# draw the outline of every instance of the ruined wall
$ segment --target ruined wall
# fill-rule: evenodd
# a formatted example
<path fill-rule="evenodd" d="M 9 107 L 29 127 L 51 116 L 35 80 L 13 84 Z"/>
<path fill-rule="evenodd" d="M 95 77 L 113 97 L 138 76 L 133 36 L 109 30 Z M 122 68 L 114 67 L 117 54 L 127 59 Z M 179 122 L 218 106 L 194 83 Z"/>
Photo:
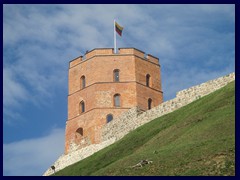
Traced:
<path fill-rule="evenodd" d="M 142 112 L 136 107 L 131 109 L 127 112 L 124 113 L 119 117 L 115 119 L 111 122 L 102 127 L 102 142 L 112 138 L 116 138 L 116 140 L 120 139 L 129 132 L 134 129 L 156 118 L 164 115 L 182 107 L 190 103 L 219 89 L 235 79 L 235 74 L 233 73 L 226 76 L 213 80 L 201 84 L 178 92 L 176 98 L 165 102 L 155 107 L 148 111 Z"/>
<path fill-rule="evenodd" d="M 53 165 L 55 166 L 55 170 L 56 172 L 64 168 L 81 160 L 87 157 L 104 148 L 108 146 L 116 141 L 115 139 L 110 139 L 106 141 L 99 144 L 92 144 L 88 146 L 81 149 L 79 149 L 70 153 L 66 155 L 65 154 L 61 155 Z M 47 168 L 49 169 L 42 175 L 44 176 L 48 176 L 52 174 L 53 174 L 53 170 L 51 168 Z"/>
<path fill-rule="evenodd" d="M 62 155 L 54 164 L 57 172 L 67 166 L 85 158 L 102 149 L 110 145 L 123 137 L 131 131 L 144 124 L 150 121 L 169 113 L 186 105 L 219 89 L 231 82 L 235 80 L 235 72 L 230 74 L 201 84 L 178 92 L 175 99 L 170 100 L 165 102 L 155 107 L 150 110 L 143 112 L 137 107 L 132 108 L 128 111 L 123 113 L 118 117 L 113 119 L 110 123 L 108 123 L 102 127 L 102 132 L 101 137 L 102 143 L 97 144 L 93 144 L 82 149 L 73 152 L 67 155 Z M 43 175 L 49 175 L 53 173 L 50 167 Z"/>

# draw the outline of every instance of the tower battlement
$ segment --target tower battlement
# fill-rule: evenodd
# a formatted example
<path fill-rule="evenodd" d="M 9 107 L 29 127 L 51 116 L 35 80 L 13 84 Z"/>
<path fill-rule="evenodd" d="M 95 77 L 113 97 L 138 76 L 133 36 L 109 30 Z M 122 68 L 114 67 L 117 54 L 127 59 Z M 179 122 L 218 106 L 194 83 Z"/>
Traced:
<path fill-rule="evenodd" d="M 134 55 L 139 57 L 143 59 L 151 62 L 157 64 L 159 64 L 159 59 L 150 54 L 147 54 L 144 52 L 135 48 L 119 48 L 117 54 L 114 53 L 114 49 L 112 48 L 96 48 L 90 51 L 87 51 L 84 56 L 80 56 L 76 58 L 71 61 L 70 60 L 69 66 L 70 68 L 73 67 L 78 64 L 83 62 L 96 56 L 110 56 L 115 55 L 113 56 L 130 55 Z"/>

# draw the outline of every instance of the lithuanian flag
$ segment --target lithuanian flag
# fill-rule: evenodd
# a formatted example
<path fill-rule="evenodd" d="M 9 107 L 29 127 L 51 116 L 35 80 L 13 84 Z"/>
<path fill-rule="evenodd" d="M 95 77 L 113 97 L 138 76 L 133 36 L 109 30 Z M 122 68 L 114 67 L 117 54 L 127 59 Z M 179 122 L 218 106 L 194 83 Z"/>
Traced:
<path fill-rule="evenodd" d="M 122 34 L 123 27 L 121 27 L 116 21 L 115 23 L 115 29 L 117 33 L 121 36 Z"/>

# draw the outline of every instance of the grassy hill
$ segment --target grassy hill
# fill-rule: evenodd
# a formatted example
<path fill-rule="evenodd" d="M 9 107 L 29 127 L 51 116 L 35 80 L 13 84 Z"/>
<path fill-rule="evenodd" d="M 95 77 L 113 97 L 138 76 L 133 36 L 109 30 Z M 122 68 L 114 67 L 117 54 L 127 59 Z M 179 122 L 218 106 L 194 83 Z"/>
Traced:
<path fill-rule="evenodd" d="M 116 175 L 132 175 L 136 176 L 153 175 L 220 175 L 235 175 L 235 82 L 232 82 L 223 88 L 188 105 L 178 110 L 164 116 L 156 119 L 146 124 L 131 132 L 119 141 L 87 158 L 60 171 L 55 174 L 60 176 L 74 176 L 91 175 L 89 176 L 105 175 L 109 176 Z M 147 159 L 154 162 L 141 167 L 131 168 L 143 159 Z"/>

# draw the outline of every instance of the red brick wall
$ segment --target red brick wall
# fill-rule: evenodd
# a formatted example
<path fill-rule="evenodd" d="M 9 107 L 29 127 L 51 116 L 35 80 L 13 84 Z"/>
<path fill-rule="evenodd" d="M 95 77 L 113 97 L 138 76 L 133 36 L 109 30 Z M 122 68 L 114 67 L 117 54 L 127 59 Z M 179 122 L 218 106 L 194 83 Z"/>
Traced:
<path fill-rule="evenodd" d="M 69 85 L 68 108 L 68 120 L 66 126 L 65 153 L 68 153 L 71 142 L 79 143 L 82 139 L 76 138 L 75 133 L 79 127 L 83 128 L 83 139 L 87 142 L 82 144 L 82 146 L 88 145 L 88 143 L 99 143 L 99 135 L 102 125 L 106 124 L 106 118 L 107 114 L 111 114 L 115 117 L 133 107 L 138 106 L 145 110 L 147 109 L 147 102 L 148 98 L 152 98 L 154 107 L 162 102 L 162 97 L 160 77 L 160 69 L 157 58 L 152 57 L 151 61 L 144 58 L 144 53 L 136 49 L 130 48 L 120 49 L 118 54 L 113 54 L 113 49 L 95 49 L 86 54 L 86 59 L 84 60 L 80 57 L 70 62 L 69 69 Z M 114 107 L 114 102 L 113 98 L 114 94 L 121 94 L 121 107 L 118 108 Z M 120 69 L 120 82 L 113 82 L 113 73 L 114 69 Z M 86 86 L 84 89 L 80 89 L 80 79 L 84 74 L 86 81 Z M 150 87 L 146 87 L 146 74 L 151 74 L 151 82 Z M 81 114 L 79 104 L 81 101 L 85 101 L 85 112 Z"/>
<path fill-rule="evenodd" d="M 68 120 L 66 124 L 65 141 L 65 153 L 69 152 L 69 147 L 72 139 L 74 143 L 75 134 L 76 130 L 81 127 L 83 128 L 83 136 L 88 137 L 90 143 L 98 143 L 100 140 L 100 135 L 98 130 L 100 130 L 101 126 L 106 123 L 106 116 L 109 114 L 113 114 L 113 118 L 118 116 L 123 112 L 127 111 L 129 109 L 115 108 L 109 108 L 105 109 L 94 109 L 90 111 L 84 113 L 80 116 L 78 116 L 75 118 Z M 84 147 L 84 146 L 85 145 L 81 146 Z"/>

